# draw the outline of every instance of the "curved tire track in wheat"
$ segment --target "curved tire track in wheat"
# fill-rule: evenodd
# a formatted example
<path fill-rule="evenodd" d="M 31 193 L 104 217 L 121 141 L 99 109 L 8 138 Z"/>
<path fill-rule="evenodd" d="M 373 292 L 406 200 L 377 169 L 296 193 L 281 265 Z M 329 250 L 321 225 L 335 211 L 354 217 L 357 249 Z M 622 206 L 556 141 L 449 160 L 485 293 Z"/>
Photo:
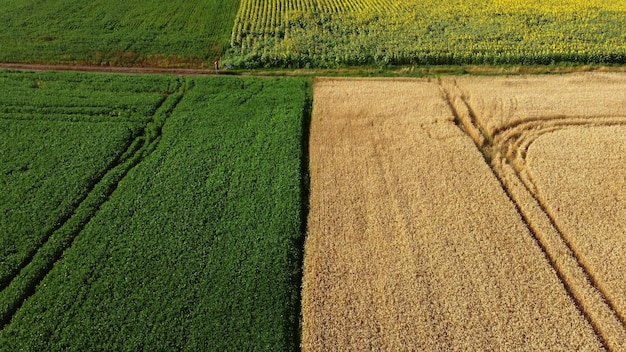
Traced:
<path fill-rule="evenodd" d="M 566 240 L 579 257 L 583 266 L 591 275 L 595 286 L 605 295 L 608 304 L 613 308 L 624 325 L 626 321 L 626 292 L 624 288 L 625 281 L 623 276 L 626 271 L 626 172 L 626 142 L 623 138 L 626 131 L 626 123 L 621 124 L 593 125 L 562 129 L 543 134 L 529 146 L 525 162 L 525 167 L 528 177 L 527 183 L 532 184 L 535 194 Z"/>
<path fill-rule="evenodd" d="M 452 90 L 463 99 L 471 125 L 483 132 L 484 138 L 490 141 L 489 150 L 493 155 L 492 166 L 511 196 L 515 200 L 573 296 L 609 349 L 622 351 L 626 346 L 626 293 L 622 290 L 626 283 L 623 274 L 626 270 L 626 230 L 626 217 L 624 213 L 626 193 L 626 146 L 622 138 L 626 121 L 623 110 L 626 105 L 626 76 L 622 74 L 589 73 L 554 77 L 538 76 L 498 78 L 457 79 Z M 479 147 L 482 140 L 474 139 Z M 609 134 L 596 131 L 614 131 Z"/>

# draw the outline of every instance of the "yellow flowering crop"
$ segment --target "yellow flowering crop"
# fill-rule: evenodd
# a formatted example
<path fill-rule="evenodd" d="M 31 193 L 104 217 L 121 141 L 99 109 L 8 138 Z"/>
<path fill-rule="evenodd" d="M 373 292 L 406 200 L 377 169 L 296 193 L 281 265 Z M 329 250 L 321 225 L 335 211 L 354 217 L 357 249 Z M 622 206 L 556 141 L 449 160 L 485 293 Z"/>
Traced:
<path fill-rule="evenodd" d="M 368 64 L 529 63 L 575 62 L 626 63 L 626 0 L 607 1 L 595 0 L 567 0 L 556 2 L 541 0 L 466 0 L 462 1 L 440 0 L 242 0 L 233 28 L 231 40 L 231 55 L 242 64 L 250 66 L 327 66 Z"/>

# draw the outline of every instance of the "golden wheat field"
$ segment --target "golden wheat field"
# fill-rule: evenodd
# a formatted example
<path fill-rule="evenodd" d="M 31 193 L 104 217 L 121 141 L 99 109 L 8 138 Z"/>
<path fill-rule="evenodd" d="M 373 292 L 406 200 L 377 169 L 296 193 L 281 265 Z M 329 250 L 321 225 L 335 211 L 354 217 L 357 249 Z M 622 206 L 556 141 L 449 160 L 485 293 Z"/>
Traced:
<path fill-rule="evenodd" d="M 310 140 L 311 193 L 302 295 L 303 334 L 301 347 L 306 351 L 351 350 L 454 350 L 585 351 L 626 349 L 624 314 L 626 310 L 626 173 L 626 74 L 584 74 L 562 76 L 466 77 L 423 80 L 399 79 L 317 79 L 314 85 L 314 101 Z"/>
<path fill-rule="evenodd" d="M 616 312 L 623 320 L 626 316 L 626 289 L 624 277 L 626 270 L 626 169 L 626 126 L 608 126 L 604 127 L 569 128 L 541 136 L 528 150 L 528 168 L 539 198 L 573 247 L 580 254 L 582 263 L 586 265 L 609 302 L 614 305 Z"/>

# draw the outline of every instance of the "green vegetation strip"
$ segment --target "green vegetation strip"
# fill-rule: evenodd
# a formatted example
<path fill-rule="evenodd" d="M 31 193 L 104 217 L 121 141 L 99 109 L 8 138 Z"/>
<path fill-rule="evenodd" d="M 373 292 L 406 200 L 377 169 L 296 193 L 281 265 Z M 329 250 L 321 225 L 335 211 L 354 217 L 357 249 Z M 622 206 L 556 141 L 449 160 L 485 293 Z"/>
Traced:
<path fill-rule="evenodd" d="M 133 0 L 120 1 L 104 0 L 71 0 L 67 1 L 7 0 L 0 3 L 0 62 L 35 62 L 74 63 L 79 62 L 106 65 L 133 66 L 143 65 L 158 66 L 200 65 L 206 60 L 210 61 L 222 54 L 229 44 L 231 29 L 240 1 L 196 0 L 145 1 Z"/>
<path fill-rule="evenodd" d="M 4 94 L 0 94 L 0 118 L 32 120 L 95 121 L 130 121 L 144 123 L 150 120 L 167 95 L 177 90 L 181 80 L 165 76 L 145 76 L 140 78 L 129 76 L 101 75 L 70 72 L 30 72 L 0 71 L 0 85 Z"/>
<path fill-rule="evenodd" d="M 305 158 L 302 145 L 306 130 L 309 82 L 301 79 L 216 78 L 190 80 L 185 94 L 162 125 L 147 126 L 144 134 L 155 136 L 138 163 L 117 184 L 117 188 L 88 221 L 53 267 L 0 333 L 1 350 L 295 350 L 299 343 L 299 299 L 301 268 L 301 249 L 306 202 L 303 191 Z"/>

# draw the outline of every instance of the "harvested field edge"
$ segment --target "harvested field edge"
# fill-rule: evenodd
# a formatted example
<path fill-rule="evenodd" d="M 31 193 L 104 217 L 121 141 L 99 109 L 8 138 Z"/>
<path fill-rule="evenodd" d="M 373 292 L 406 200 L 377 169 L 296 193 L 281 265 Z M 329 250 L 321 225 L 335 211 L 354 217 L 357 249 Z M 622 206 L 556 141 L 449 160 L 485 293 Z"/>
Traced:
<path fill-rule="evenodd" d="M 543 134 L 575 126 L 589 126 L 626 125 L 626 117 L 601 117 L 590 120 L 583 117 L 570 117 L 558 116 L 521 122 L 499 129 L 492 138 L 478 123 L 474 113 L 454 80 L 438 81 L 441 91 L 455 118 L 455 124 L 472 139 L 501 184 L 504 191 L 515 205 L 518 212 L 575 304 L 591 325 L 605 349 L 612 351 L 620 351 L 626 349 L 626 325 L 624 317 L 620 316 L 614 304 L 609 300 L 581 257 L 557 225 L 553 217 L 537 195 L 535 183 L 524 171 L 526 152 L 534 140 Z M 539 125 L 540 130 L 530 138 L 524 138 L 522 131 Z"/>
<path fill-rule="evenodd" d="M 62 257 L 65 250 L 70 247 L 75 239 L 116 189 L 123 178 L 136 166 L 155 149 L 161 138 L 161 130 L 166 121 L 183 97 L 184 93 L 182 87 L 178 87 L 177 92 L 167 95 L 160 103 L 151 119 L 137 136 L 129 144 L 126 149 L 102 174 L 98 176 L 88 192 L 79 199 L 72 212 L 61 219 L 57 225 L 47 233 L 42 244 L 16 269 L 11 278 L 0 285 L 0 331 L 4 328 L 27 299 L 35 293 L 37 285 L 42 281 L 58 260 Z"/>
<path fill-rule="evenodd" d="M 308 228 L 308 217 L 310 206 L 310 168 L 309 143 L 312 117 L 313 99 L 313 82 L 308 80 L 307 85 L 306 96 L 303 108 L 302 120 L 301 152 L 302 158 L 300 168 L 300 172 L 301 178 L 300 183 L 301 187 L 300 196 L 302 205 L 300 210 L 301 222 L 300 229 L 302 236 L 300 236 L 297 246 L 300 250 L 297 258 L 299 270 L 297 274 L 292 280 L 300 288 L 297 292 L 297 308 L 298 321 L 293 327 L 297 342 L 295 351 L 301 351 L 303 328 L 302 299 L 302 285 L 304 273 L 304 251 L 306 236 Z"/>

